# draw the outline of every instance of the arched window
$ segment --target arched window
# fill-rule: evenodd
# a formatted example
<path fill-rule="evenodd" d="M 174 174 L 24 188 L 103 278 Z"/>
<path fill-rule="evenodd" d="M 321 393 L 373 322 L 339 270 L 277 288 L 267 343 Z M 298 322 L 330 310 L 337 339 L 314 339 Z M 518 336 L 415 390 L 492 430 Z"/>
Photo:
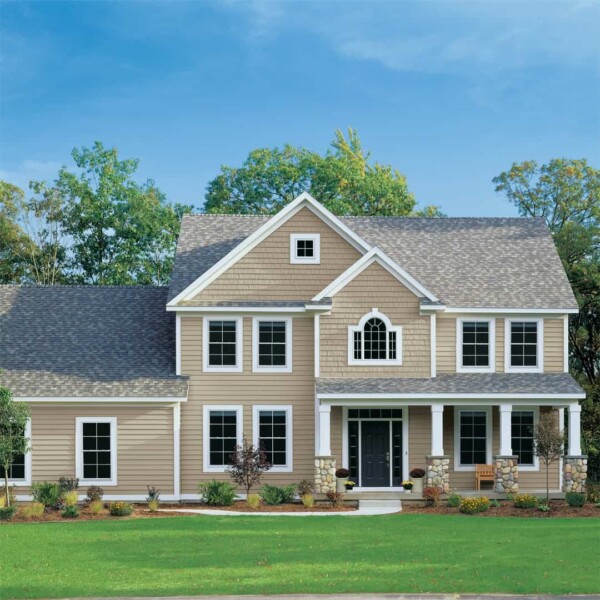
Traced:
<path fill-rule="evenodd" d="M 401 349 L 399 341 L 401 337 L 401 327 L 393 327 L 389 319 L 374 308 L 370 314 L 364 315 L 357 326 L 349 328 L 349 364 L 389 364 L 396 365 L 401 364 Z"/>

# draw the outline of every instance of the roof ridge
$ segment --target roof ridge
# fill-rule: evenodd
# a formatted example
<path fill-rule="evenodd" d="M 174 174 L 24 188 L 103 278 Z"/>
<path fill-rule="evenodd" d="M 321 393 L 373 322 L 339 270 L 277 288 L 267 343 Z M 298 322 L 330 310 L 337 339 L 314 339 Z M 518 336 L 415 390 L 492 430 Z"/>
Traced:
<path fill-rule="evenodd" d="M 3 283 L 5 284 L 0 284 L 0 287 L 5 288 L 59 288 L 74 289 L 78 288 L 93 289 L 156 289 L 165 290 L 169 288 L 169 285 L 143 285 L 139 284 L 127 285 L 109 284 L 105 285 L 87 284 L 41 284 L 31 283 L 9 284 Z"/>

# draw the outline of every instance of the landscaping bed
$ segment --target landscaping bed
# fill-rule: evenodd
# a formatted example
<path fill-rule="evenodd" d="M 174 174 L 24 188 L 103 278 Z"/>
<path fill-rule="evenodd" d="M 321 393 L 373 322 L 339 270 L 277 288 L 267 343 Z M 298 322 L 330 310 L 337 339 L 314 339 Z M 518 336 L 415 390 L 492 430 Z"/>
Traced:
<path fill-rule="evenodd" d="M 332 506 L 328 503 L 316 504 L 310 508 L 305 507 L 302 503 L 298 502 L 288 503 L 276 505 L 268 505 L 262 504 L 256 509 L 249 507 L 245 501 L 237 501 L 231 506 L 209 506 L 205 504 L 170 504 L 161 506 L 161 510 L 178 509 L 220 510 L 226 511 L 254 513 L 259 512 L 277 513 L 286 512 L 300 512 L 304 513 L 319 512 L 347 512 L 355 511 L 358 507 L 349 505 Z"/>

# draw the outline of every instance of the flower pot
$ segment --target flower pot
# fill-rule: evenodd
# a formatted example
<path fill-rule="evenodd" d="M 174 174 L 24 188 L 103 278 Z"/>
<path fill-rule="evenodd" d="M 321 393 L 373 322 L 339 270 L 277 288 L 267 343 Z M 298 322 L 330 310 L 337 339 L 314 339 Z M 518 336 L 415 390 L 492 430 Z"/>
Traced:
<path fill-rule="evenodd" d="M 406 489 L 404 489 L 404 493 L 408 494 L 412 493 L 412 490 Z"/>
<path fill-rule="evenodd" d="M 337 478 L 336 481 L 336 492 L 339 493 L 343 493 L 346 491 L 345 482 L 349 480 L 349 476 L 345 478 Z"/>
<path fill-rule="evenodd" d="M 415 493 L 423 494 L 423 478 L 414 478 L 410 480 L 413 482 L 413 489 Z"/>
<path fill-rule="evenodd" d="M 347 492 L 351 492 L 354 488 L 354 486 L 352 485 L 350 486 L 343 486 L 345 487 L 345 491 Z"/>

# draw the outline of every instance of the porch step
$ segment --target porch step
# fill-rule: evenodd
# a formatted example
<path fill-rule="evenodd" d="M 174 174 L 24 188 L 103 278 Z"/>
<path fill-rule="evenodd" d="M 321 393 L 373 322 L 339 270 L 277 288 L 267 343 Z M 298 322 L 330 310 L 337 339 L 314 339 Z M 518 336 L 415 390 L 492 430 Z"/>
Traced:
<path fill-rule="evenodd" d="M 397 511 L 401 511 L 402 507 L 400 499 L 367 499 L 359 498 L 359 508 L 362 509 L 374 510 Z"/>

